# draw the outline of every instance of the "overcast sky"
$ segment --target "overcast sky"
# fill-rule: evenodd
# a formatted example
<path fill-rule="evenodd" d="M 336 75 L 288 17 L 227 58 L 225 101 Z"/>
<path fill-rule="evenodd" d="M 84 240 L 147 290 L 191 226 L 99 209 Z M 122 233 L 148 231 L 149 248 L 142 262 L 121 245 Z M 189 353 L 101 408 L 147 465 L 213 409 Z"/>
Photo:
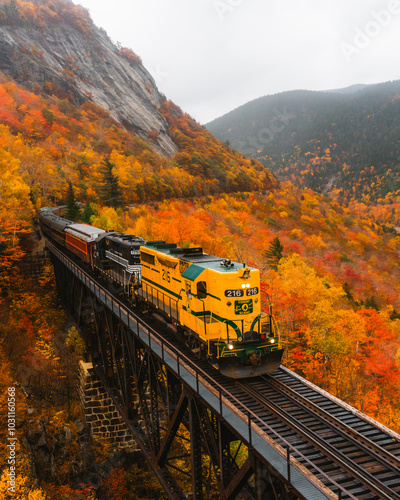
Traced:
<path fill-rule="evenodd" d="M 159 90 L 199 122 L 204 124 L 247 102 L 262 96 L 295 89 L 324 90 L 344 87 L 359 83 L 375 83 L 400 79 L 400 0 L 145 0 L 73 0 L 88 9 L 96 25 L 105 29 L 112 40 L 130 48 L 141 57 L 145 66 L 155 79 Z"/>

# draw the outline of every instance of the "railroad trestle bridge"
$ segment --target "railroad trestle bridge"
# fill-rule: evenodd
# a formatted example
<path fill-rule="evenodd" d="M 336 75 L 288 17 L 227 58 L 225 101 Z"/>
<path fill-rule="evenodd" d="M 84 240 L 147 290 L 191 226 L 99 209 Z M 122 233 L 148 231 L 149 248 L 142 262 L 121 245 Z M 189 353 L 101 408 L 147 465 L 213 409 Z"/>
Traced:
<path fill-rule="evenodd" d="M 70 256 L 47 241 L 55 272 L 58 293 L 68 313 L 72 315 L 83 335 L 95 374 L 100 379 L 140 449 L 169 498 L 268 499 L 307 499 L 400 499 L 400 437 L 281 367 L 274 376 L 239 382 L 224 377 L 210 365 L 174 339 L 172 334 L 139 315 L 117 296 L 117 292 L 93 275 Z M 314 435 L 311 426 L 320 428 Z"/>

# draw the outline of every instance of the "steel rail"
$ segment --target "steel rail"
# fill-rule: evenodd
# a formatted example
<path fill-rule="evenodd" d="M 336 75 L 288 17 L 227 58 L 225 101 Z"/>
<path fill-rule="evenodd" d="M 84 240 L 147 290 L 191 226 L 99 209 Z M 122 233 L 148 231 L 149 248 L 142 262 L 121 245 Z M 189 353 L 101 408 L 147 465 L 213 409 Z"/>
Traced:
<path fill-rule="evenodd" d="M 243 383 L 237 382 L 238 386 L 261 404 L 265 408 L 271 412 L 292 429 L 295 433 L 299 434 L 316 448 L 345 470 L 351 477 L 356 477 L 359 482 L 376 493 L 381 499 L 390 500 L 400 499 L 400 495 L 395 492 L 355 462 L 350 459 L 334 446 L 327 442 L 322 440 L 319 436 L 315 437 L 315 433 L 304 424 L 300 422 L 294 417 L 291 416 L 275 403 L 265 398 L 251 386 L 251 382 Z"/>
<path fill-rule="evenodd" d="M 381 447 L 364 435 L 346 424 L 344 422 L 317 405 L 293 389 L 287 386 L 281 381 L 269 376 L 261 376 L 267 383 L 296 404 L 301 408 L 314 414 L 318 415 L 321 421 L 330 423 L 330 427 L 343 437 L 348 439 L 365 452 L 374 458 L 386 467 L 399 475 L 399 483 L 400 481 L 400 460 L 386 449 Z"/>

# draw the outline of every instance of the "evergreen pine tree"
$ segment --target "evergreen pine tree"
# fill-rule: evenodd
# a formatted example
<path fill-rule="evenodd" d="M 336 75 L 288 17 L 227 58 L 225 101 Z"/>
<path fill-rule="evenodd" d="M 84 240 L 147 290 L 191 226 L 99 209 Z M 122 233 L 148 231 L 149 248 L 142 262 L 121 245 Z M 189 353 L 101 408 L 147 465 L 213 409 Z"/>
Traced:
<path fill-rule="evenodd" d="M 80 219 L 81 211 L 77 202 L 75 198 L 75 196 L 73 188 L 71 181 L 69 181 L 68 193 L 67 204 L 67 208 L 66 217 L 68 220 L 77 221 Z"/>
<path fill-rule="evenodd" d="M 99 195 L 102 202 L 106 205 L 110 207 L 117 208 L 124 208 L 125 204 L 120 186 L 119 187 L 118 177 L 113 174 L 112 170 L 114 166 L 107 157 L 102 163 L 102 166 L 100 171 L 102 175 L 102 183 Z"/>
<path fill-rule="evenodd" d="M 283 247 L 279 239 L 279 237 L 275 237 L 272 241 L 269 247 L 265 253 L 264 254 L 265 260 L 266 258 L 267 263 L 271 268 L 276 270 L 279 262 L 282 259 L 283 255 L 282 256 Z"/>
<path fill-rule="evenodd" d="M 82 214 L 81 219 L 84 222 L 90 224 L 90 219 L 94 214 L 95 216 L 95 212 L 91 204 L 90 203 L 86 203 L 85 207 Z"/>
<path fill-rule="evenodd" d="M 354 298 L 351 292 L 351 288 L 350 285 L 346 282 L 345 282 L 342 287 L 346 295 L 349 300 L 350 301 L 354 301 Z"/>
<path fill-rule="evenodd" d="M 375 300 L 375 299 L 372 295 L 369 299 L 368 297 L 367 300 L 365 302 L 365 308 L 370 309 L 380 310 L 379 309 L 379 307 Z"/>

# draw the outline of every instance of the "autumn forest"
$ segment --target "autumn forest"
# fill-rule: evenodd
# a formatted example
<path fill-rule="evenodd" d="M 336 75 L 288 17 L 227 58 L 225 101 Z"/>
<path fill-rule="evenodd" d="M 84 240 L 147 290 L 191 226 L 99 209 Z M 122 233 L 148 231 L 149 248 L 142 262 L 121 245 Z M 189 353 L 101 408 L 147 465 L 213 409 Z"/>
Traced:
<path fill-rule="evenodd" d="M 118 121 L 92 99 L 79 103 L 52 80 L 28 88 L 4 72 L 0 72 L 0 324 L 1 405 L 5 404 L 8 386 L 16 382 L 25 414 L 19 425 L 32 436 L 39 416 L 45 418 L 51 444 L 65 438 L 67 443 L 55 462 L 59 482 L 45 481 L 32 490 L 29 452 L 21 450 L 24 458 L 19 497 L 34 500 L 64 498 L 119 498 L 116 493 L 133 478 L 116 469 L 99 492 L 76 490 L 68 483 L 71 472 L 65 466 L 78 450 L 75 442 L 60 434 L 67 421 L 74 436 L 81 431 L 73 422 L 81 416 L 74 390 L 74 373 L 83 348 L 78 333 L 71 328 L 57 298 L 51 266 L 46 266 L 39 278 L 26 278 L 22 265 L 39 243 L 33 231 L 32 221 L 42 206 L 70 206 L 71 192 L 81 208 L 72 216 L 98 227 L 138 235 L 149 240 L 165 239 L 183 247 L 202 246 L 205 252 L 246 263 L 261 270 L 264 308 L 272 304 L 285 352 L 283 362 L 289 368 L 393 430 L 400 433 L 400 235 L 395 227 L 400 224 L 400 196 L 394 191 L 387 195 L 376 195 L 376 185 L 368 183 L 379 167 L 365 162 L 357 186 L 362 184 L 363 197 L 345 196 L 338 190 L 328 195 L 307 180 L 328 169 L 334 152 L 327 149 L 310 151 L 299 164 L 296 154 L 274 174 L 256 159 L 248 158 L 212 135 L 164 96 L 157 112 L 167 124 L 168 134 L 178 150 L 171 158 L 157 151 L 158 130 L 149 131 L 146 139 Z M 41 30 L 37 9 L 42 8 L 55 24 L 65 22 L 89 36 L 93 27 L 86 11 L 64 0 L 34 2 L 0 1 L 0 20 L 20 27 L 35 20 Z M 130 498 L 152 498 L 160 494 L 148 473 L 143 471 L 142 489 Z M 132 65 L 142 64 L 133 52 L 119 48 Z M 0 487 L 1 498 L 11 498 L 4 488 L 4 477 Z M 351 172 L 348 156 L 340 169 Z M 351 174 L 344 189 L 351 194 Z M 33 368 L 34 381 L 24 374 Z M 51 465 L 44 463 L 43 474 L 47 474 Z M 97 460 L 103 452 L 100 447 L 95 451 Z"/>

